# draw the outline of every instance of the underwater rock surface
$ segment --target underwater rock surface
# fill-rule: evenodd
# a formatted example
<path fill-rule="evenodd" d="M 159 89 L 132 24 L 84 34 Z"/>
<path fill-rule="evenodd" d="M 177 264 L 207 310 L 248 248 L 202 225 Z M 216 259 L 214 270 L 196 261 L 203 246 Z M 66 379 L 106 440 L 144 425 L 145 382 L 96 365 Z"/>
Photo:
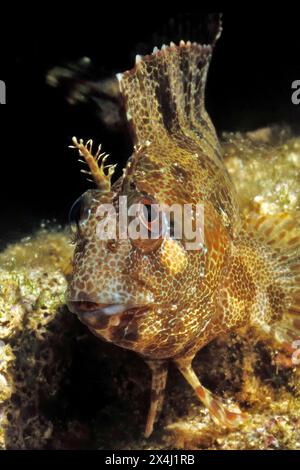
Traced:
<path fill-rule="evenodd" d="M 151 438 L 146 440 L 142 436 L 148 406 L 150 373 L 143 361 L 135 354 L 98 340 L 64 306 L 65 276 L 73 249 L 67 231 L 43 228 L 36 234 L 8 247 L 0 255 L 0 449 L 79 449 L 83 448 L 124 449 L 300 449 L 300 371 L 293 368 L 289 357 L 274 349 L 266 340 L 259 338 L 250 330 L 220 338 L 212 342 L 199 352 L 195 360 L 195 370 L 204 385 L 229 403 L 237 400 L 250 415 L 250 421 L 233 431 L 219 429 L 213 424 L 207 412 L 175 368 L 171 366 L 162 415 Z M 259 130 L 253 133 L 224 135 L 223 151 L 226 164 L 236 186 L 242 211 L 246 214 L 252 211 L 263 214 L 300 211 L 300 138 L 290 136 L 287 130 L 275 128 Z"/>

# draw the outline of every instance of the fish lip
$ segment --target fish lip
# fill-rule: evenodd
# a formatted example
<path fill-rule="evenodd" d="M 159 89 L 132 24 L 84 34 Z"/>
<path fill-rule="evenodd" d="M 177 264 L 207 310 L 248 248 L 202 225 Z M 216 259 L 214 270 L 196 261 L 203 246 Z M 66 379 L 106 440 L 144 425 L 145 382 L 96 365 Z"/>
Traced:
<path fill-rule="evenodd" d="M 89 326 L 100 326 L 102 317 L 108 317 L 120 315 L 125 314 L 131 314 L 133 315 L 138 313 L 140 314 L 145 313 L 149 310 L 150 306 L 145 304 L 104 304 L 92 302 L 80 301 L 72 301 L 67 303 L 68 307 L 71 312 L 76 314 L 81 321 Z"/>

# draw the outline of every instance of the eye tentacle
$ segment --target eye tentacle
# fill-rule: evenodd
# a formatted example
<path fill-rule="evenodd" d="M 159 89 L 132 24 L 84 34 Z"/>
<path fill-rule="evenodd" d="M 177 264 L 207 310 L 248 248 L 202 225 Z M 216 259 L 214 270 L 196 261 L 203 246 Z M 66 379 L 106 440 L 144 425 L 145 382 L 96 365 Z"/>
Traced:
<path fill-rule="evenodd" d="M 94 156 L 92 152 L 93 143 L 92 139 L 88 140 L 85 145 L 82 139 L 78 141 L 76 137 L 72 137 L 72 141 L 74 145 L 69 146 L 69 148 L 77 148 L 79 151 L 79 155 L 84 158 L 85 163 L 89 166 L 90 172 L 85 170 L 81 170 L 81 172 L 91 175 L 94 181 L 99 189 L 104 192 L 109 192 L 111 188 L 111 178 L 114 173 L 116 165 L 104 165 L 109 155 L 101 151 L 101 143 L 98 147 L 98 150 Z M 80 159 L 81 162 L 84 161 Z"/>

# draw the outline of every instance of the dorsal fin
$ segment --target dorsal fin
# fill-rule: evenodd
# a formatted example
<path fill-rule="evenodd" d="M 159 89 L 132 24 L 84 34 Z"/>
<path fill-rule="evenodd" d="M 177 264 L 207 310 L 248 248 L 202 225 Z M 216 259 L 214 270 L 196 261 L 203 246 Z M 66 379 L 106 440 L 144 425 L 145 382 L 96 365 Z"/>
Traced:
<path fill-rule="evenodd" d="M 221 32 L 220 22 L 211 45 L 204 45 L 181 41 L 178 46 L 171 42 L 169 46 L 164 46 L 160 49 L 154 48 L 153 53 L 142 57 L 137 55 L 135 67 L 131 70 L 117 75 L 122 95 L 124 99 L 128 120 L 132 128 L 136 145 L 142 145 L 147 141 L 155 141 L 165 137 L 167 133 L 171 138 L 180 140 L 187 138 L 203 146 L 206 151 L 209 147 L 215 150 L 218 146 L 215 130 L 205 109 L 204 98 L 206 79 L 208 69 L 214 45 Z"/>

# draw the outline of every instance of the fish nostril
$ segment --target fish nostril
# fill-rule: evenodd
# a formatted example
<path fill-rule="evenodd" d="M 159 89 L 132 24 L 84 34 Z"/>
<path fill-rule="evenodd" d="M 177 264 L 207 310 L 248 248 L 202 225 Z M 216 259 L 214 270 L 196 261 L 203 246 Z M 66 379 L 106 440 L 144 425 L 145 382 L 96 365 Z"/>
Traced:
<path fill-rule="evenodd" d="M 107 246 L 108 250 L 112 252 L 113 253 L 115 253 L 116 252 L 118 247 L 117 246 L 117 241 L 115 240 L 108 240 L 107 242 Z"/>

